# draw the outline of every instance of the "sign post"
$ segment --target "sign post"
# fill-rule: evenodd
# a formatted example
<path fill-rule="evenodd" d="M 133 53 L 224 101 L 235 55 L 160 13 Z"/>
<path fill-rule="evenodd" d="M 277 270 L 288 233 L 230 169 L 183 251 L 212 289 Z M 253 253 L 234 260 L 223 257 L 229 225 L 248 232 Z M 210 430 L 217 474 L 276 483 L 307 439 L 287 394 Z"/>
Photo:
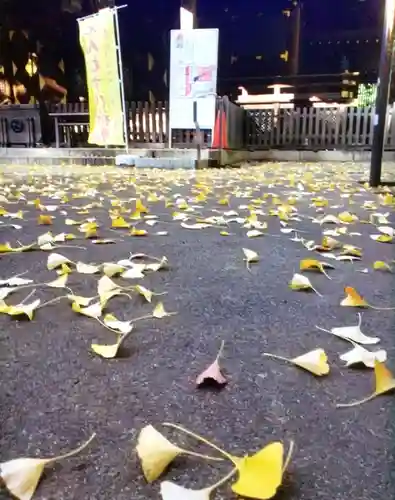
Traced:
<path fill-rule="evenodd" d="M 172 129 L 196 129 L 196 122 L 198 122 L 200 130 L 208 129 L 213 131 L 215 122 L 217 77 L 218 61 L 218 51 L 219 29 L 188 29 L 184 30 L 171 30 L 170 68 L 170 99 L 169 134 L 169 147 L 172 147 Z"/>
<path fill-rule="evenodd" d="M 80 34 L 80 42 L 85 58 L 87 82 L 89 99 L 89 118 L 90 130 L 88 143 L 103 146 L 124 146 L 128 151 L 128 137 L 127 114 L 125 101 L 118 18 L 118 9 L 125 7 L 125 5 L 120 7 L 102 9 L 95 14 L 78 19 Z"/>

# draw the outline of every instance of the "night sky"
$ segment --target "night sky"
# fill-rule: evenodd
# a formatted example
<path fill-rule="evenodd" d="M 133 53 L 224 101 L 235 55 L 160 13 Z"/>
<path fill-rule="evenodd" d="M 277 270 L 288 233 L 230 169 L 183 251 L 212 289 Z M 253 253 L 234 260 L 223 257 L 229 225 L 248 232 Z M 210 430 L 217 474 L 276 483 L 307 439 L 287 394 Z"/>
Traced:
<path fill-rule="evenodd" d="M 219 81 L 226 92 L 228 87 L 251 82 L 274 75 L 286 75 L 290 73 L 290 63 L 281 59 L 280 54 L 287 50 L 292 52 L 292 41 L 295 28 L 294 17 L 284 15 L 283 10 L 294 8 L 290 0 L 198 0 L 198 22 L 200 28 L 220 28 L 219 65 Z M 300 35 L 300 58 L 299 73 L 339 73 L 345 69 L 360 71 L 364 78 L 375 80 L 379 54 L 383 0 L 303 0 Z M 166 97 L 166 88 L 163 83 L 169 62 L 169 31 L 179 27 L 179 14 L 180 0 L 117 0 L 117 5 L 129 3 L 128 7 L 120 11 L 121 39 L 124 63 L 128 76 L 130 93 L 137 99 L 145 99 L 148 87 L 156 96 Z M 14 26 L 27 29 L 42 42 L 47 55 L 45 59 L 50 67 L 52 60 L 63 58 L 69 75 L 80 71 L 84 64 L 78 41 L 78 32 L 76 18 L 90 13 L 97 0 L 0 0 L 0 24 L 6 20 Z M 61 5 L 77 5 L 75 13 L 62 13 Z M 153 71 L 147 74 L 147 59 L 149 53 L 155 62 Z M 78 12 L 78 1 L 82 7 Z"/>

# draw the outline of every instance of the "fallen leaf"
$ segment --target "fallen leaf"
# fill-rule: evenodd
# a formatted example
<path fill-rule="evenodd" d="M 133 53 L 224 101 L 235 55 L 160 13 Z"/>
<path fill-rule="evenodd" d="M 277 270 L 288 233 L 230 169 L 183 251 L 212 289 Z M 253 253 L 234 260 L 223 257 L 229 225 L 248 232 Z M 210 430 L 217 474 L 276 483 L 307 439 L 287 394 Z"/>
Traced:
<path fill-rule="evenodd" d="M 30 500 L 33 496 L 39 482 L 45 466 L 52 463 L 71 457 L 81 452 L 88 446 L 95 436 L 94 433 L 89 440 L 81 446 L 71 452 L 55 457 L 47 459 L 31 458 L 17 458 L 0 464 L 0 476 L 7 490 L 16 498 L 20 500 Z"/>
<path fill-rule="evenodd" d="M 53 281 L 47 283 L 47 286 L 54 288 L 62 288 L 66 287 L 67 282 L 68 278 L 68 274 L 66 273 L 64 274 L 63 274 Z"/>
<path fill-rule="evenodd" d="M 170 312 L 170 313 L 165 311 L 164 307 L 162 302 L 161 302 L 157 304 L 153 311 L 152 316 L 155 318 L 160 319 L 164 317 L 169 316 L 176 314 L 175 312 Z"/>
<path fill-rule="evenodd" d="M 346 362 L 347 367 L 355 365 L 363 364 L 369 368 L 374 368 L 375 361 L 381 362 L 385 362 L 387 359 L 387 354 L 385 350 L 380 350 L 373 352 L 369 351 L 361 346 L 355 344 L 354 348 L 339 356 L 342 361 Z"/>
<path fill-rule="evenodd" d="M 357 291 L 352 287 L 347 286 L 344 290 L 346 294 L 346 298 L 343 299 L 340 304 L 341 306 L 352 307 L 368 307 L 369 305 Z"/>
<path fill-rule="evenodd" d="M 120 263 L 113 263 L 109 262 L 111 263 L 104 263 L 102 266 L 103 273 L 107 276 L 110 277 L 118 275 L 124 272 L 125 271 L 125 267 L 121 265 L 118 264 Z"/>
<path fill-rule="evenodd" d="M 321 295 L 313 286 L 309 279 L 301 274 L 295 273 L 290 283 L 289 282 L 289 287 L 293 290 L 313 290 L 317 295 L 321 296 Z"/>
<path fill-rule="evenodd" d="M 121 344 L 124 339 L 124 335 L 119 334 L 117 342 L 114 344 L 109 345 L 92 343 L 91 346 L 92 351 L 96 353 L 98 355 L 102 357 L 107 359 L 111 359 L 115 358 L 118 352 L 119 348 Z"/>
<path fill-rule="evenodd" d="M 114 228 L 130 228 L 130 224 L 126 222 L 126 220 L 122 217 L 119 216 L 119 217 L 114 218 L 112 221 L 111 227 Z"/>
<path fill-rule="evenodd" d="M 238 479 L 232 486 L 232 491 L 238 495 L 249 498 L 264 500 L 270 499 L 275 496 L 279 487 L 282 483 L 284 464 L 283 459 L 284 451 L 282 442 L 272 442 L 264 448 L 253 455 L 240 458 L 235 461 L 239 475 Z"/>
<path fill-rule="evenodd" d="M 140 285 L 137 285 L 133 287 L 134 289 L 135 290 L 146 299 L 146 301 L 150 303 L 152 300 L 153 292 L 144 287 Z"/>
<path fill-rule="evenodd" d="M 219 360 L 222 354 L 224 346 L 224 341 L 222 341 L 220 349 L 213 363 L 207 368 L 197 377 L 196 382 L 197 387 L 201 387 L 207 384 L 211 384 L 213 383 L 219 386 L 223 386 L 227 383 L 227 379 L 223 375 L 219 364 Z"/>
<path fill-rule="evenodd" d="M 48 256 L 47 263 L 47 269 L 49 270 L 53 270 L 63 265 L 64 264 L 68 264 L 72 263 L 68 258 L 60 254 L 54 253 L 53 253 Z"/>
<path fill-rule="evenodd" d="M 40 215 L 38 218 L 38 224 L 41 225 L 52 225 L 52 216 L 48 215 Z"/>
<path fill-rule="evenodd" d="M 130 235 L 133 236 L 146 236 L 148 234 L 146 230 L 138 229 L 137 229 L 134 227 L 133 227 L 130 232 Z"/>
<path fill-rule="evenodd" d="M 247 269 L 250 270 L 250 263 L 255 263 L 259 261 L 259 257 L 258 253 L 252 250 L 245 248 L 242 249 L 245 257 L 244 259 L 246 262 Z"/>
<path fill-rule="evenodd" d="M 258 237 L 264 234 L 264 233 L 258 230 L 255 229 L 248 231 L 246 234 L 248 238 L 253 238 Z"/>
<path fill-rule="evenodd" d="M 40 299 L 38 299 L 33 302 L 29 304 L 20 303 L 20 304 L 13 306 L 6 306 L 6 311 L 3 307 L 1 311 L 7 314 L 11 316 L 27 316 L 31 321 L 33 318 L 34 312 L 40 304 Z"/>
<path fill-rule="evenodd" d="M 94 299 L 94 297 L 88 297 L 78 296 L 71 294 L 69 295 L 67 295 L 67 297 L 70 301 L 74 302 L 79 306 L 87 307 Z"/>
<path fill-rule="evenodd" d="M 100 272 L 100 266 L 90 264 L 86 264 L 84 263 L 79 261 L 76 265 L 76 271 L 81 274 L 89 274 L 87 275 L 94 274 Z"/>
<path fill-rule="evenodd" d="M 345 340 L 357 343 L 357 344 L 370 345 L 378 343 L 381 340 L 377 337 L 371 337 L 366 335 L 362 333 L 361 329 L 362 315 L 358 313 L 359 320 L 358 325 L 354 326 L 346 327 L 338 327 L 327 330 L 323 328 L 316 326 L 317 329 L 330 333 Z"/>
<path fill-rule="evenodd" d="M 392 272 L 392 268 L 390 265 L 383 261 L 375 261 L 373 264 L 373 269 L 376 270 L 387 271 Z"/>
<path fill-rule="evenodd" d="M 338 218 L 341 222 L 349 224 L 358 221 L 358 217 L 356 215 L 352 214 L 349 212 L 343 212 L 339 214 L 338 213 Z"/>
<path fill-rule="evenodd" d="M 313 259 L 304 259 L 300 261 L 300 271 L 318 270 L 330 279 L 331 279 L 329 275 L 326 273 L 325 268 L 335 269 L 333 268 L 335 267 L 326 262 L 322 261 L 323 262 Z"/>
<path fill-rule="evenodd" d="M 73 302 L 72 305 L 72 309 L 73 311 L 78 313 L 95 319 L 100 317 L 102 313 L 102 306 L 101 302 L 95 303 L 86 307 L 81 307 L 77 302 Z"/>
<path fill-rule="evenodd" d="M 211 227 L 211 224 L 203 223 L 188 224 L 184 222 L 181 222 L 180 226 L 186 229 L 202 229 L 206 228 Z"/>
<path fill-rule="evenodd" d="M 335 405 L 339 408 L 342 407 L 350 407 L 359 405 L 369 401 L 373 399 L 378 396 L 394 390 L 395 388 L 395 380 L 391 372 L 386 366 L 384 362 L 380 362 L 375 359 L 374 367 L 375 385 L 375 389 L 373 393 L 366 397 L 361 400 L 355 401 L 350 403 L 340 404 Z"/>
<path fill-rule="evenodd" d="M 391 243 L 393 240 L 393 236 L 391 236 L 386 234 L 382 234 L 380 235 L 370 235 L 370 238 L 375 241 L 378 242 L 387 243 Z"/>
<path fill-rule="evenodd" d="M 33 283 L 33 280 L 29 279 L 21 278 L 18 276 L 14 276 L 16 277 L 12 277 L 5 280 L 0 280 L 0 286 L 4 286 L 4 285 L 12 287 L 16 287 L 25 285 Z"/>
<path fill-rule="evenodd" d="M 136 265 L 126 270 L 122 273 L 121 277 L 125 279 L 140 279 L 144 278 L 144 275 L 142 271 L 142 267 L 138 265 Z M 144 264 L 143 269 L 147 268 Z"/>
<path fill-rule="evenodd" d="M 92 243 L 98 245 L 115 244 L 116 242 L 115 240 L 106 238 L 108 239 L 97 239 L 92 241 Z"/>
<path fill-rule="evenodd" d="M 145 478 L 149 482 L 155 481 L 165 470 L 168 466 L 178 455 L 182 454 L 183 450 L 174 445 L 151 425 L 148 425 L 140 431 L 136 448 L 137 453 L 139 457 Z"/>
<path fill-rule="evenodd" d="M 103 321 L 105 325 L 114 330 L 116 330 L 123 334 L 127 334 L 131 332 L 133 328 L 132 322 L 126 321 L 121 321 L 117 319 L 114 315 L 110 314 L 106 314 Z"/>
<path fill-rule="evenodd" d="M 269 353 L 265 353 L 262 355 L 288 362 L 306 370 L 315 375 L 320 376 L 326 375 L 330 372 L 330 368 L 327 362 L 327 356 L 324 350 L 320 348 L 314 350 L 304 354 L 292 359 L 281 356 L 274 354 Z"/>

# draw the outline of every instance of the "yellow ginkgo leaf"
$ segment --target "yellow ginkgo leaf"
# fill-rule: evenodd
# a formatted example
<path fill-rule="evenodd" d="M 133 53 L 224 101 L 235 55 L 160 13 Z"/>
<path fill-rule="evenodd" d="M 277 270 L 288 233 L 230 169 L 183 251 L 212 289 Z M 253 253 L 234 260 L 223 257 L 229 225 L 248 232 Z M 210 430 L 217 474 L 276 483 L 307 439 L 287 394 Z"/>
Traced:
<path fill-rule="evenodd" d="M 393 236 L 386 234 L 381 234 L 379 235 L 370 235 L 370 238 L 375 241 L 385 243 L 391 243 L 393 240 Z"/>
<path fill-rule="evenodd" d="M 135 207 L 135 211 L 141 213 L 139 214 L 149 213 L 149 211 L 147 207 L 145 207 L 141 200 L 142 199 L 137 199 L 136 202 Z"/>
<path fill-rule="evenodd" d="M 325 266 L 327 268 L 334 269 L 334 267 L 330 264 L 326 262 L 322 262 L 315 259 L 304 259 L 300 261 L 300 270 L 303 271 L 317 270 L 321 272 L 326 275 L 329 279 L 331 279 L 325 270 Z"/>
<path fill-rule="evenodd" d="M 368 307 L 369 305 L 363 297 L 352 287 L 347 286 L 344 290 L 346 294 L 346 298 L 343 299 L 340 304 L 341 306 L 352 307 Z"/>
<path fill-rule="evenodd" d="M 133 227 L 130 232 L 130 235 L 133 236 L 146 236 L 148 234 L 146 230 L 138 229 L 137 229 L 134 227 Z"/>
<path fill-rule="evenodd" d="M 73 271 L 72 270 L 67 264 L 62 264 L 56 271 L 58 275 L 69 274 Z"/>
<path fill-rule="evenodd" d="M 102 312 L 102 306 L 101 302 L 95 303 L 86 307 L 81 307 L 77 302 L 73 302 L 72 305 L 72 309 L 73 311 L 78 313 L 95 319 L 101 316 Z"/>
<path fill-rule="evenodd" d="M 137 285 L 134 287 L 134 291 L 135 290 L 147 300 L 147 302 L 151 302 L 152 300 L 153 292 L 149 290 L 143 286 L 139 285 Z"/>
<path fill-rule="evenodd" d="M 327 360 L 327 356 L 324 350 L 320 348 L 314 350 L 302 355 L 292 359 L 291 362 L 300 367 L 318 376 L 327 375 L 330 370 Z"/>
<path fill-rule="evenodd" d="M 373 264 L 373 269 L 375 270 L 379 270 L 392 272 L 392 268 L 390 265 L 383 261 L 375 261 Z"/>
<path fill-rule="evenodd" d="M 133 328 L 133 326 L 132 322 L 128 321 L 121 321 L 117 319 L 114 315 L 110 314 L 106 314 L 103 320 L 103 323 L 111 329 L 116 330 L 123 334 L 127 334 L 131 332 Z"/>
<path fill-rule="evenodd" d="M 114 244 L 116 243 L 116 241 L 112 239 L 106 238 L 108 239 L 97 239 L 92 241 L 93 244 L 101 245 Z"/>
<path fill-rule="evenodd" d="M 361 400 L 355 401 L 351 403 L 337 404 L 337 407 L 350 407 L 359 405 L 369 401 L 378 396 L 394 390 L 395 390 L 395 379 L 393 375 L 390 370 L 386 367 L 385 363 L 375 360 L 374 366 L 375 388 L 374 392 Z"/>
<path fill-rule="evenodd" d="M 124 229 L 130 228 L 130 224 L 122 217 L 120 216 L 118 217 L 117 217 L 112 220 L 112 224 L 111 227 L 114 228 L 126 228 Z"/>
<path fill-rule="evenodd" d="M 287 358 L 279 355 L 268 353 L 264 353 L 263 355 L 291 363 L 297 366 L 306 370 L 315 375 L 320 376 L 327 375 L 330 370 L 327 360 L 327 356 L 324 350 L 320 348 L 314 350 L 294 358 Z"/>
<path fill-rule="evenodd" d="M 95 274 L 99 272 L 100 272 L 100 266 L 96 265 L 88 264 L 78 261 L 76 265 L 76 271 L 81 274 Z"/>
<path fill-rule="evenodd" d="M 0 477 L 8 491 L 16 498 L 20 500 L 30 500 L 33 496 L 39 482 L 45 466 L 52 463 L 68 458 L 79 453 L 88 446 L 95 436 L 94 433 L 89 440 L 77 449 L 63 455 L 56 457 L 47 459 L 23 458 L 14 459 L 0 464 Z"/>
<path fill-rule="evenodd" d="M 71 262 L 68 258 L 60 254 L 54 253 L 53 253 L 48 256 L 47 263 L 47 269 L 49 270 L 53 270 L 63 265 L 64 264 L 70 264 Z"/>
<path fill-rule="evenodd" d="M 245 248 L 242 249 L 245 257 L 244 260 L 246 261 L 247 269 L 250 269 L 250 263 L 255 263 L 259 261 L 259 257 L 258 253 L 252 250 Z"/>
<path fill-rule="evenodd" d="M 10 244 L 8 243 L 4 243 L 6 244 L 0 244 L 0 253 L 5 253 L 12 252 L 13 250 Z"/>
<path fill-rule="evenodd" d="M 251 229 L 253 230 L 249 230 L 246 234 L 248 238 L 253 238 L 258 237 L 264 234 L 264 233 L 256 229 Z"/>
<path fill-rule="evenodd" d="M 183 450 L 174 445 L 151 425 L 147 425 L 140 432 L 138 439 L 136 450 L 139 457 L 145 478 L 148 482 L 152 482 L 158 478 L 175 458 L 182 453 Z"/>
<path fill-rule="evenodd" d="M 54 288 L 63 288 L 66 286 L 68 278 L 68 273 L 62 273 L 58 278 L 53 281 L 47 283 L 47 286 Z"/>
<path fill-rule="evenodd" d="M 293 290 L 313 290 L 317 295 L 321 296 L 321 294 L 315 289 L 310 281 L 307 277 L 297 273 L 295 273 L 290 283 L 289 282 L 289 287 Z"/>
<path fill-rule="evenodd" d="M 319 222 L 321 225 L 327 223 L 335 224 L 339 224 L 340 222 L 338 218 L 336 216 L 328 214 L 329 215 L 324 216 Z"/>
<path fill-rule="evenodd" d="M 114 344 L 109 345 L 92 343 L 91 346 L 92 351 L 96 353 L 98 355 L 102 357 L 107 359 L 111 359 L 115 358 L 117 354 L 121 344 L 122 343 L 124 339 L 124 335 L 120 334 L 116 343 Z"/>
<path fill-rule="evenodd" d="M 162 302 L 161 302 L 157 304 L 153 311 L 152 316 L 155 318 L 160 319 L 164 317 L 170 316 L 176 314 L 175 312 L 170 312 L 165 311 L 164 306 Z"/>
<path fill-rule="evenodd" d="M 112 280 L 107 276 L 103 276 L 98 282 L 98 294 L 100 297 L 105 294 L 113 290 L 119 289 L 119 286 Z"/>
<path fill-rule="evenodd" d="M 5 311 L 8 315 L 13 316 L 26 316 L 31 320 L 33 319 L 34 313 L 34 312 L 40 304 L 40 299 L 38 299 L 33 302 L 29 304 L 20 304 L 13 306 L 8 306 L 6 311 Z"/>
<path fill-rule="evenodd" d="M 38 218 L 38 224 L 41 225 L 52 225 L 52 216 L 48 215 L 40 215 Z"/>
<path fill-rule="evenodd" d="M 352 223 L 358 221 L 358 217 L 356 215 L 352 214 L 349 212 L 343 212 L 339 214 L 338 215 L 338 219 L 342 222 L 347 224 Z"/>
<path fill-rule="evenodd" d="M 239 459 L 235 462 L 238 470 L 239 476 L 237 480 L 232 486 L 233 492 L 243 497 L 264 500 L 271 499 L 276 493 L 282 482 L 283 472 L 283 459 L 284 451 L 282 442 L 272 442 L 264 448 L 253 455 L 244 457 Z"/>
<path fill-rule="evenodd" d="M 71 294 L 69 295 L 67 295 L 67 297 L 71 302 L 75 303 L 79 306 L 85 307 L 89 305 L 94 299 L 94 297 L 88 297 L 78 296 Z"/>
<path fill-rule="evenodd" d="M 341 255 L 344 255 L 358 257 L 362 257 L 362 249 L 359 248 L 352 245 L 346 244 L 342 246 Z"/>
<path fill-rule="evenodd" d="M 109 277 L 115 276 L 120 274 L 124 272 L 125 271 L 125 267 L 116 263 L 107 262 L 102 265 L 102 270 L 105 275 Z"/>

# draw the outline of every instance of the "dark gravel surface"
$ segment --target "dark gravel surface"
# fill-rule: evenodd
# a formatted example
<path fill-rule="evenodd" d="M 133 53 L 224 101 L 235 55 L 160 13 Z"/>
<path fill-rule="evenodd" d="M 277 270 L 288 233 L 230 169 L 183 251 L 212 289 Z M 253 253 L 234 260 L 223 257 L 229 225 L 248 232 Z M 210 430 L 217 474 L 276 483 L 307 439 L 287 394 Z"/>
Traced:
<path fill-rule="evenodd" d="M 372 262 L 394 260 L 393 245 L 375 242 L 368 237 L 379 232 L 373 225 L 357 222 L 348 226 L 348 231 L 362 234 L 340 236 L 338 240 L 364 248 L 362 262 L 331 262 L 335 267 L 329 281 L 323 274 L 307 274 L 321 295 L 287 288 L 301 258 L 324 258 L 282 233 L 278 217 L 266 215 L 275 206 L 269 193 L 276 193 L 285 204 L 293 191 L 299 193 L 295 205 L 301 220 L 288 222 L 306 238 L 321 242 L 322 231 L 337 226 L 314 224 L 310 218 L 349 210 L 365 221 L 373 212 L 389 213 L 390 226 L 394 224 L 393 207 L 381 206 L 379 197 L 355 182 L 358 166 L 315 166 L 288 164 L 195 173 L 76 170 L 68 174 L 42 170 L 3 172 L 0 195 L 8 197 L 19 192 L 27 198 L 13 205 L 0 203 L 9 212 L 24 211 L 24 220 L 0 218 L 0 242 L 29 244 L 46 231 L 78 233 L 78 226 L 65 226 L 66 217 L 82 221 L 94 216 L 100 224 L 99 236 L 117 239 L 116 245 L 95 245 L 83 238 L 69 242 L 55 252 L 86 263 L 115 262 L 137 252 L 168 258 L 170 268 L 135 281 L 160 294 L 167 311 L 177 311 L 177 316 L 139 322 L 116 359 L 105 360 L 90 352 L 91 341 L 112 342 L 115 337 L 94 320 L 75 314 L 66 300 L 39 310 L 31 322 L 0 315 L 0 462 L 21 456 L 42 457 L 54 455 L 76 447 L 95 431 L 98 437 L 83 454 L 48 468 L 36 492 L 35 499 L 141 500 L 159 497 L 159 482 L 146 485 L 134 449 L 139 429 L 150 423 L 183 444 L 186 440 L 159 427 L 162 421 L 176 422 L 204 435 L 238 456 L 255 451 L 272 440 L 295 441 L 296 449 L 278 499 L 287 500 L 373 500 L 386 500 L 395 497 L 394 403 L 393 394 L 380 397 L 360 407 L 337 409 L 335 404 L 361 398 L 372 391 L 373 371 L 345 368 L 337 356 L 350 348 L 346 342 L 314 329 L 316 324 L 326 328 L 357 324 L 357 309 L 340 307 L 344 286 L 353 286 L 372 304 L 384 307 L 395 306 L 394 275 L 372 270 Z M 188 231 L 171 217 L 176 207 L 165 207 L 165 201 L 149 202 L 144 198 L 152 191 L 172 202 L 182 196 L 196 211 L 186 212 L 193 224 L 196 217 L 219 216 L 232 209 L 245 218 L 250 211 L 238 207 L 252 203 L 266 214 L 257 217 L 269 224 L 265 236 L 249 239 L 242 224 Z M 127 209 L 132 209 L 137 195 L 160 220 L 153 228 L 141 222 L 136 227 L 148 229 L 147 237 L 131 237 L 126 230 L 110 231 L 110 202 L 120 198 Z M 46 270 L 47 251 L 1 255 L 0 275 L 2 279 L 27 271 L 26 277 L 40 283 L 56 278 L 55 272 Z M 210 465 L 185 457 L 176 461 L 165 477 L 196 489 L 215 482 L 228 467 Z M 394 312 L 367 309 L 363 315 L 363 332 L 383 339 L 379 346 L 388 352 L 388 367 L 395 372 Z M 332 373 L 319 379 L 290 365 L 261 356 L 265 351 L 293 357 L 320 346 L 327 351 Z M 226 342 L 221 364 L 230 383 L 221 391 L 195 389 L 194 379 L 215 357 L 222 339 Z M 140 297 L 111 299 L 106 310 L 125 320 L 149 313 L 153 308 Z M 97 277 L 72 273 L 68 283 L 76 294 L 95 296 Z M 37 225 L 38 210 L 30 202 L 38 197 L 43 205 L 58 205 L 51 228 Z M 243 260 L 242 247 L 258 251 L 261 260 L 248 271 Z M 62 290 L 38 287 L 35 296 L 45 301 L 64 294 Z M 320 212 L 310 203 L 315 196 L 325 196 L 330 205 Z M 204 186 L 210 187 L 206 202 L 198 203 L 191 200 Z M 5 302 L 17 304 L 31 291 L 27 289 L 11 295 Z M 235 499 L 228 485 L 217 492 L 215 498 Z M 79 215 L 80 208 L 95 202 L 102 205 Z M 361 209 L 365 201 L 376 202 L 377 210 Z M 70 198 L 66 204 L 60 201 L 62 191 Z M 217 202 L 228 195 L 229 207 Z M 5 225 L 21 224 L 20 231 Z M 298 191 L 298 182 L 304 183 L 305 191 Z M 166 236 L 155 235 L 156 231 L 168 231 Z M 290 176 L 295 175 L 295 186 L 290 185 Z M 357 271 L 368 267 L 367 275 Z M 230 236 L 219 235 L 226 229 Z M 81 245 L 85 250 L 69 247 Z"/>

